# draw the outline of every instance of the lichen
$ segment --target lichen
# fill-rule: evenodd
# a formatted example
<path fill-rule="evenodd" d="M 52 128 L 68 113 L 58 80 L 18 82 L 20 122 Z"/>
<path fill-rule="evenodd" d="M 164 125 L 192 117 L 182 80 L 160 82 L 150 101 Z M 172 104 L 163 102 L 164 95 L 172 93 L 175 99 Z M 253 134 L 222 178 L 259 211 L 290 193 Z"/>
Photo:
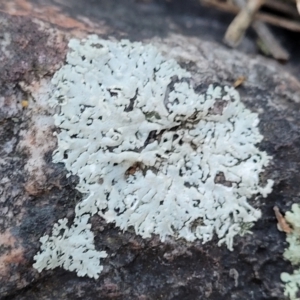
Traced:
<path fill-rule="evenodd" d="M 103 268 L 100 264 L 100 259 L 106 257 L 107 255 L 105 251 L 99 251 L 95 250 L 94 239 L 94 234 L 90 231 L 91 225 L 88 223 L 89 215 L 84 215 L 76 219 L 69 229 L 67 224 L 68 220 L 66 219 L 59 220 L 57 224 L 54 225 L 51 237 L 47 235 L 41 238 L 40 241 L 42 243 L 41 252 L 37 253 L 34 257 L 36 261 L 33 266 L 40 272 L 44 269 L 52 269 L 58 267 L 62 267 L 67 270 L 72 271 L 76 271 L 78 276 L 88 276 L 97 279 Z"/>
<path fill-rule="evenodd" d="M 58 147 L 53 156 L 53 162 L 64 164 L 69 173 L 79 177 L 78 189 L 85 197 L 75 208 L 76 218 L 91 216 L 97 213 L 108 222 L 112 222 L 122 230 L 127 230 L 131 225 L 142 238 L 148 238 L 157 233 L 163 242 L 167 235 L 192 241 L 199 238 L 204 243 L 210 241 L 216 232 L 220 244 L 224 243 L 232 251 L 234 235 L 247 233 L 252 225 L 262 214 L 247 202 L 248 198 L 260 194 L 265 198 L 271 191 L 273 183 L 270 179 L 265 187 L 260 186 L 259 175 L 269 163 L 270 157 L 255 146 L 264 138 L 258 131 L 258 116 L 247 109 L 241 102 L 237 91 L 229 87 L 210 86 L 205 94 L 197 94 L 190 83 L 191 74 L 182 68 L 173 60 L 167 60 L 152 46 L 126 41 L 116 42 L 100 40 L 96 35 L 84 40 L 71 40 L 69 44 L 70 50 L 67 57 L 67 64 L 56 73 L 52 81 L 54 93 L 48 103 L 61 109 L 54 117 L 58 129 Z M 45 253 L 49 247 L 47 243 L 51 238 L 41 239 L 43 251 L 36 258 L 40 271 L 44 267 L 55 267 L 57 263 L 52 264 L 51 259 L 57 259 Z M 62 238 L 51 239 L 52 247 L 61 247 Z M 88 263 L 89 257 L 82 255 L 82 261 Z M 42 256 L 48 255 L 47 261 Z M 61 261 L 59 265 L 65 267 Z"/>
<path fill-rule="evenodd" d="M 289 243 L 289 247 L 285 250 L 284 255 L 285 258 L 290 261 L 292 265 L 298 268 L 291 274 L 285 272 L 281 274 L 281 279 L 285 284 L 285 290 L 284 294 L 292 299 L 290 300 L 295 300 L 300 299 L 297 295 L 300 287 L 300 204 L 292 204 L 292 211 L 286 213 L 285 218 L 288 223 L 292 225 L 293 229 L 292 232 L 287 234 L 287 242 Z"/>

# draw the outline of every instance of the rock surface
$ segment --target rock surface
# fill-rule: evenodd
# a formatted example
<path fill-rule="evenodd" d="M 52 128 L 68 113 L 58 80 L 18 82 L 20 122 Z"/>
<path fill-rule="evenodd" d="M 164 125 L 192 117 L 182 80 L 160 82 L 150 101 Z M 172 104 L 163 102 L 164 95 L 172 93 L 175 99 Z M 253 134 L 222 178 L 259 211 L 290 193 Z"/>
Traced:
<path fill-rule="evenodd" d="M 278 231 L 272 206 L 276 205 L 284 212 L 290 209 L 292 203 L 300 203 L 300 151 L 300 82 L 281 66 L 260 56 L 228 49 L 213 40 L 207 31 L 207 18 L 195 15 L 193 11 L 198 7 L 196 3 L 188 1 L 184 13 L 180 15 L 175 9 L 181 5 L 167 6 L 163 1 L 138 3 L 132 0 L 96 1 L 40 1 L 18 0 L 9 2 L 2 0 L 0 4 L 0 237 L 0 299 L 192 299 L 284 299 L 280 273 L 293 270 L 282 256 L 285 245 L 285 234 Z M 273 162 L 262 177 L 271 178 L 275 181 L 273 193 L 266 199 L 251 199 L 251 203 L 262 210 L 262 217 L 253 228 L 253 234 L 236 238 L 233 253 L 223 247 L 218 247 L 215 240 L 203 245 L 199 242 L 191 243 L 170 238 L 162 244 L 157 237 L 144 240 L 130 231 L 123 233 L 98 217 L 92 217 L 93 230 L 96 235 L 96 247 L 108 251 L 109 257 L 103 261 L 104 270 L 99 279 L 79 278 L 75 274 L 59 269 L 39 273 L 32 268 L 33 257 L 39 248 L 39 237 L 50 232 L 56 220 L 66 217 L 72 220 L 75 205 L 82 197 L 74 188 L 77 181 L 76 177 L 66 178 L 64 166 L 51 163 L 52 152 L 56 147 L 52 114 L 46 103 L 46 95 L 51 77 L 64 62 L 68 40 L 72 37 L 84 37 L 89 33 L 96 33 L 104 38 L 126 38 L 155 44 L 168 58 L 172 57 L 192 73 L 194 84 L 199 92 L 204 91 L 210 83 L 231 84 L 240 76 L 246 76 L 247 80 L 239 89 L 243 101 L 248 108 L 259 113 L 261 121 L 259 127 L 265 138 L 260 147 L 274 157 Z M 212 21 L 211 35 L 218 37 L 222 35 L 222 22 Z M 249 37 L 245 42 L 245 49 L 251 49 L 252 41 Z"/>

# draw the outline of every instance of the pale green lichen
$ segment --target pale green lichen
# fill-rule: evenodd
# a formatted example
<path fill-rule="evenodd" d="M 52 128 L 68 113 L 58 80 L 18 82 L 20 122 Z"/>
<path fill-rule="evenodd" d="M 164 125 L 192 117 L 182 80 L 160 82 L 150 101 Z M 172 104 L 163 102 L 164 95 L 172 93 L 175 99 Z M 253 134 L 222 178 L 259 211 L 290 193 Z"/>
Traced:
<path fill-rule="evenodd" d="M 292 274 L 285 273 L 285 272 L 281 274 L 281 279 L 285 284 L 285 289 L 284 294 L 292 300 L 299 300 L 300 297 L 296 297 L 300 287 L 300 204 L 293 204 L 291 212 L 287 212 L 285 216 L 287 222 L 292 225 L 293 231 L 287 235 L 287 241 L 289 244 L 289 248 L 286 249 L 284 253 L 284 257 L 292 263 L 292 265 L 298 267 Z"/>

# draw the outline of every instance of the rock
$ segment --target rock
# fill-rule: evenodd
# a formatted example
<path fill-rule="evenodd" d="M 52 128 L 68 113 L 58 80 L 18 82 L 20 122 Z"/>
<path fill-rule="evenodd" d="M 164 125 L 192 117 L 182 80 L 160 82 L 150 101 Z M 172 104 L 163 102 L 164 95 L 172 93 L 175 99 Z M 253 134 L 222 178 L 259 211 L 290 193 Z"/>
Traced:
<path fill-rule="evenodd" d="M 236 50 L 229 50 L 219 43 L 207 39 L 204 33 L 195 36 L 195 30 L 201 28 L 201 17 L 197 18 L 193 14 L 177 15 L 175 11 L 166 11 L 164 2 L 136 3 L 132 0 L 87 2 L 82 0 L 69 7 L 67 1 L 46 1 L 44 6 L 27 0 L 17 0 L 9 2 L 1 2 L 0 31 L 0 206 L 0 299 L 230 299 L 284 299 L 280 274 L 284 271 L 291 272 L 291 266 L 283 258 L 285 235 L 277 230 L 273 206 L 277 205 L 283 213 L 291 208 L 292 203 L 299 202 L 300 120 L 300 82 L 277 63 L 257 55 L 248 55 Z M 92 217 L 93 230 L 97 249 L 105 249 L 110 255 L 103 261 L 104 269 L 99 279 L 79 278 L 75 274 L 59 269 L 39 273 L 32 268 L 33 257 L 40 247 L 39 238 L 46 233 L 50 233 L 53 225 L 59 219 L 66 217 L 72 220 L 75 205 L 81 200 L 81 194 L 75 189 L 77 177 L 66 178 L 66 172 L 63 165 L 56 165 L 51 162 L 52 152 L 56 147 L 52 116 L 53 110 L 48 107 L 46 101 L 51 77 L 58 68 L 63 65 L 69 38 L 74 37 L 81 38 L 90 33 L 97 33 L 103 38 L 125 38 L 154 44 L 167 58 L 174 58 L 193 74 L 193 82 L 198 92 L 203 92 L 211 82 L 231 86 L 239 76 L 246 76 L 247 80 L 239 89 L 242 100 L 249 109 L 258 113 L 261 121 L 259 127 L 265 138 L 259 147 L 273 156 L 273 162 L 262 176 L 262 181 L 271 177 L 275 182 L 274 190 L 269 197 L 250 200 L 251 204 L 262 210 L 262 217 L 253 228 L 253 234 L 235 238 L 233 253 L 223 247 L 218 247 L 215 240 L 202 245 L 200 241 L 192 243 L 169 238 L 163 244 L 155 235 L 149 240 L 135 235 L 133 230 L 123 233 L 97 216 Z M 184 24 L 189 21 L 194 33 L 184 30 Z M 218 36 L 219 30 L 212 30 L 212 35 Z M 245 41 L 251 45 L 251 38 Z"/>

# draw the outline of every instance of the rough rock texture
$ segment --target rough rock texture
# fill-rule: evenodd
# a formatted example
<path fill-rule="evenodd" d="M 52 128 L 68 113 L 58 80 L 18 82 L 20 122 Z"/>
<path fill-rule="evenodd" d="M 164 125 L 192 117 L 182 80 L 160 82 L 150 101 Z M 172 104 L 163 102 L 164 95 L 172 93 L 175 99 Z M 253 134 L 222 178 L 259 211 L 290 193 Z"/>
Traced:
<path fill-rule="evenodd" d="M 142 3 L 131 0 L 97 1 L 35 1 L 23 0 L 7 1 L 1 0 L 0 5 L 0 153 L 0 299 L 217 299 L 284 299 L 280 273 L 284 271 L 291 272 L 292 268 L 283 258 L 285 235 L 277 230 L 273 208 L 276 204 L 283 212 L 290 210 L 291 204 L 300 202 L 299 175 L 300 159 L 300 82 L 281 66 L 257 55 L 250 55 L 227 49 L 219 43 L 214 42 L 212 36 L 218 37 L 224 28 L 220 22 L 211 21 L 211 34 L 207 34 L 208 20 L 194 2 L 187 2 L 185 10 L 180 4 L 166 4 L 162 1 Z M 95 241 L 97 249 L 105 249 L 110 255 L 103 261 L 104 270 L 99 279 L 79 278 L 75 274 L 59 269 L 39 273 L 32 268 L 33 257 L 39 248 L 39 237 L 50 232 L 53 225 L 58 219 L 66 217 L 72 220 L 75 205 L 82 197 L 74 188 L 78 179 L 71 177 L 66 180 L 64 166 L 51 163 L 52 152 L 56 147 L 56 139 L 52 135 L 54 128 L 51 116 L 52 112 L 45 103 L 45 96 L 51 76 L 64 62 L 67 41 L 71 36 L 82 37 L 91 32 L 99 34 L 103 38 L 125 38 L 154 43 L 168 58 L 172 57 L 191 72 L 198 91 L 203 92 L 210 83 L 232 84 L 238 76 L 244 75 L 248 80 L 238 89 L 247 108 L 260 114 L 260 129 L 265 138 L 260 147 L 275 158 L 264 176 L 275 180 L 274 192 L 267 198 L 251 199 L 251 203 L 262 210 L 262 217 L 255 225 L 252 235 L 236 238 L 233 252 L 228 251 L 224 246 L 219 248 L 215 240 L 204 245 L 199 242 L 190 243 L 169 238 L 162 244 L 157 237 L 144 240 L 130 231 L 123 233 L 98 217 L 92 217 L 93 230 L 97 236 Z M 245 42 L 244 48 L 250 50 L 253 44 L 250 36 Z M 194 14 L 195 9 L 199 9 L 199 18 Z"/>

